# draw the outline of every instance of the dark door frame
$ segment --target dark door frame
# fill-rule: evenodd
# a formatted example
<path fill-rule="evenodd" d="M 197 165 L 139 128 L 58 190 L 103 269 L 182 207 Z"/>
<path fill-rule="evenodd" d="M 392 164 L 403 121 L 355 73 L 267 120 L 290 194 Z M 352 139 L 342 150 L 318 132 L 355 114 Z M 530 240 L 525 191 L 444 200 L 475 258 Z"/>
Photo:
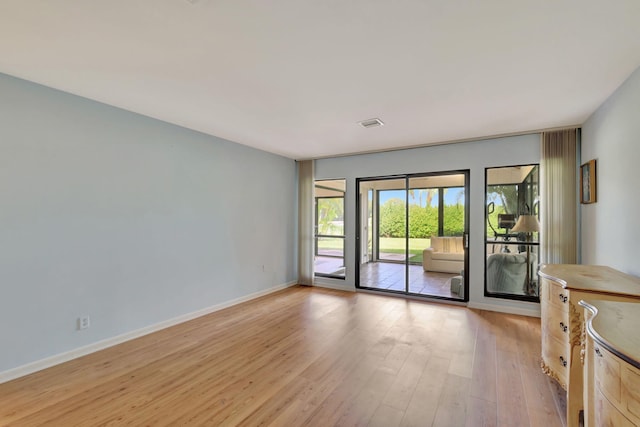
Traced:
<path fill-rule="evenodd" d="M 470 170 L 468 169 L 442 171 L 370 177 L 356 178 L 355 185 L 357 190 L 354 192 L 356 199 L 356 220 L 355 283 L 356 289 L 363 289 L 387 293 L 399 294 L 413 297 L 417 297 L 437 299 L 460 302 L 469 302 L 469 245 L 470 207 L 469 201 L 470 199 Z M 408 291 L 409 269 L 409 239 L 408 234 L 405 238 L 405 291 L 400 291 L 366 287 L 360 286 L 361 237 L 362 225 L 361 216 L 360 183 L 370 181 L 398 179 L 405 179 L 405 201 L 408 197 L 408 186 L 410 178 L 416 178 L 430 176 L 453 175 L 456 174 L 463 174 L 465 178 L 464 188 L 465 192 L 465 203 L 463 241 L 463 245 L 465 253 L 464 262 L 464 298 L 462 299 L 432 295 L 416 294 Z M 409 213 L 408 204 L 406 203 L 405 213 L 406 217 L 405 226 L 409 225 Z M 374 209 L 379 209 L 379 206 L 375 206 Z M 440 200 L 439 205 L 443 204 Z"/>

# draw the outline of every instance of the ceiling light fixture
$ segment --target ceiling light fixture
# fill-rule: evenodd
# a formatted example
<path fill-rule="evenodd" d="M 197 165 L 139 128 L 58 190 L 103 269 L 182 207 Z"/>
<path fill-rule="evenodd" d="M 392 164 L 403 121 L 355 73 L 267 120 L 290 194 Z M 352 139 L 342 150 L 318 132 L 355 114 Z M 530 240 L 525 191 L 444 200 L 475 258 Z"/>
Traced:
<path fill-rule="evenodd" d="M 375 127 L 382 126 L 385 124 L 378 118 L 371 118 L 373 119 L 369 119 L 358 122 L 362 127 L 366 128 L 370 128 Z"/>

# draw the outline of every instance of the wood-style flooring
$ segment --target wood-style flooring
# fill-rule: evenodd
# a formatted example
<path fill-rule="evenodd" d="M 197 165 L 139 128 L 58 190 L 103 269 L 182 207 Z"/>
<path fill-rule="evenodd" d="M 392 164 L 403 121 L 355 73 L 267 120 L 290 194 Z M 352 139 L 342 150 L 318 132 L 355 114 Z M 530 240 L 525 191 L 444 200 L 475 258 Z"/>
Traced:
<path fill-rule="evenodd" d="M 540 368 L 540 319 L 467 309 L 459 307 L 384 296 L 297 286 L 187 322 L 4 384 L 0 384 L 0 425 L 31 426 L 171 425 L 252 426 L 509 426 L 562 426 L 562 422 L 553 396 L 554 388 Z"/>

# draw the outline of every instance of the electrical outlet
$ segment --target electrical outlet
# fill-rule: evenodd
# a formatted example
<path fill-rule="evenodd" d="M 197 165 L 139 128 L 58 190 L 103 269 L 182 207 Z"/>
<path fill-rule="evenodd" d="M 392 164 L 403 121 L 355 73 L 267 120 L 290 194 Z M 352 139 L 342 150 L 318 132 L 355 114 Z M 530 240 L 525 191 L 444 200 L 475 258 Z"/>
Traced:
<path fill-rule="evenodd" d="M 86 316 L 80 317 L 77 320 L 77 326 L 78 330 L 82 330 L 87 329 L 90 327 L 90 318 L 87 314 Z"/>

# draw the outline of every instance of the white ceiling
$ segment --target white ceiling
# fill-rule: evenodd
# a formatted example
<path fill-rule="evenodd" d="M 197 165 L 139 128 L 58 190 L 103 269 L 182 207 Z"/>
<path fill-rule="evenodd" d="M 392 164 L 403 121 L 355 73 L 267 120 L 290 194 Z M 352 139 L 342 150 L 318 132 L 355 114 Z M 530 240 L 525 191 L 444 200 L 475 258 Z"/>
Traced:
<path fill-rule="evenodd" d="M 348 1 L 266 0 L 1 0 L 0 5 L 0 72 L 35 82 L 257 148 L 298 159 L 430 144 L 581 124 L 640 64 L 640 0 L 401 0 L 354 0 Z M 362 129 L 357 121 L 380 117 L 386 126 Z"/>

